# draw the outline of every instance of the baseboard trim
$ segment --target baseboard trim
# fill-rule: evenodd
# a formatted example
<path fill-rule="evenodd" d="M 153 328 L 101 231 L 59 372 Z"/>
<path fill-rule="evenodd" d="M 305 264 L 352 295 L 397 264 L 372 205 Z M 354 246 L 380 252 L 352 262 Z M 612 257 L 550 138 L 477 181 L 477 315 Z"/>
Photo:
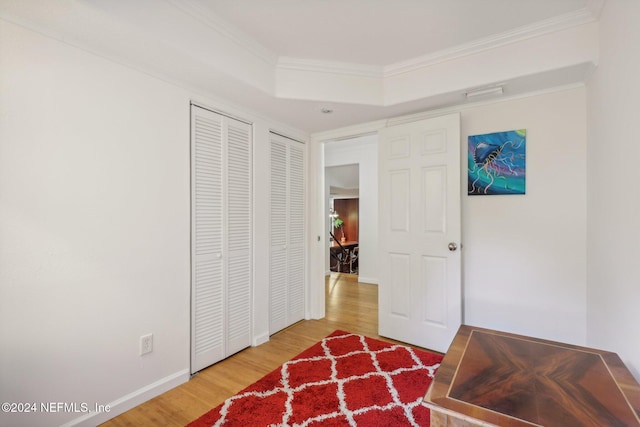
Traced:
<path fill-rule="evenodd" d="M 265 343 L 269 341 L 269 334 L 270 333 L 266 332 L 265 333 L 255 336 L 252 341 L 252 346 L 255 347 Z"/>
<path fill-rule="evenodd" d="M 113 401 L 106 406 L 110 408 L 109 412 L 88 413 L 65 424 L 61 427 L 81 426 L 82 427 L 92 427 L 105 422 L 173 388 L 188 381 L 190 376 L 188 368 L 170 375 Z"/>

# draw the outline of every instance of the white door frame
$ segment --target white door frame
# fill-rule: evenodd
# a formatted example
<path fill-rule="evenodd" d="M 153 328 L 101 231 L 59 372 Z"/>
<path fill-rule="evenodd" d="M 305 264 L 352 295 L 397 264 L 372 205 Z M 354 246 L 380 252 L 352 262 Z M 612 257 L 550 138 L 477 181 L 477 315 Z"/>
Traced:
<path fill-rule="evenodd" d="M 311 135 L 308 154 L 308 187 L 307 198 L 309 217 L 308 227 L 309 245 L 307 255 L 308 274 L 307 302 L 306 319 L 320 319 L 325 317 L 325 253 L 329 242 L 325 230 L 325 207 L 324 194 L 325 190 L 324 163 L 324 144 L 328 142 L 354 138 L 374 133 L 388 126 L 416 121 L 440 116 L 459 110 L 454 108 L 446 110 L 426 112 L 389 119 L 375 121 L 336 130 L 319 133 Z M 462 174 L 465 169 L 460 169 Z"/>
<path fill-rule="evenodd" d="M 326 220 L 325 189 L 325 178 L 324 145 L 328 142 L 350 139 L 375 133 L 386 126 L 386 120 L 383 120 L 345 129 L 313 135 L 309 144 L 308 161 L 308 174 L 309 182 L 307 198 L 310 213 L 309 217 L 308 234 L 309 238 L 308 259 L 307 319 L 320 319 L 325 317 L 325 261 L 326 251 L 329 246 L 329 237 L 326 231 Z"/>

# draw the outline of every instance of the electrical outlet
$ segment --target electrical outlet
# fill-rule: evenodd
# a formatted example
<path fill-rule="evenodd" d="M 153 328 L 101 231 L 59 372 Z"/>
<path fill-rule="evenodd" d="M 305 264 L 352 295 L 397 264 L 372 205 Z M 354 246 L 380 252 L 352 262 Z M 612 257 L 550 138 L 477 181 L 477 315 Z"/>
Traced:
<path fill-rule="evenodd" d="M 153 351 L 153 334 L 148 334 L 140 337 L 140 354 L 141 356 L 145 354 L 150 353 Z"/>

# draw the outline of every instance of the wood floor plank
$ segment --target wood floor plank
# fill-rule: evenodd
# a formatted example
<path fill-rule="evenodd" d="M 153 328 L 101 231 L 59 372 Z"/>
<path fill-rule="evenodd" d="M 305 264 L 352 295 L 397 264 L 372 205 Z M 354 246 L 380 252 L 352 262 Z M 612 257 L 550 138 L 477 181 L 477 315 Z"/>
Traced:
<path fill-rule="evenodd" d="M 326 317 L 320 320 L 302 321 L 272 336 L 269 342 L 259 346 L 246 349 L 202 371 L 185 383 L 130 410 L 103 424 L 104 427 L 122 427 L 146 425 L 183 426 L 221 403 L 334 331 L 339 329 L 388 341 L 378 336 L 378 314 L 377 285 L 358 283 L 357 276 L 336 273 L 326 278 Z"/>

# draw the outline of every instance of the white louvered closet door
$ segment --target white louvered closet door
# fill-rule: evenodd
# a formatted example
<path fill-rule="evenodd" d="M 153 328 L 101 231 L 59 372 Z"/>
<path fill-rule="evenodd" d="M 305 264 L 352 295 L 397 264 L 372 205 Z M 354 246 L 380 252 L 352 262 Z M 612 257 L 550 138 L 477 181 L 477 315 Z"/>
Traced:
<path fill-rule="evenodd" d="M 222 260 L 223 248 L 223 199 L 222 156 L 223 152 L 222 141 L 222 116 L 210 112 L 196 107 L 192 107 L 191 165 L 192 229 L 192 241 L 191 245 L 192 257 L 192 345 L 192 372 L 195 372 L 224 357 L 223 312 L 223 264 Z"/>
<path fill-rule="evenodd" d="M 270 244 L 270 333 L 272 334 L 304 318 L 304 282 L 305 272 L 304 268 L 305 256 L 304 243 L 305 239 L 304 228 L 304 177 L 305 151 L 302 143 L 271 133 L 270 138 Z"/>
<path fill-rule="evenodd" d="M 252 280 L 251 177 L 251 126 L 227 117 L 196 106 L 192 106 L 191 131 L 192 263 L 192 305 L 191 372 L 196 372 L 250 345 L 251 295 Z"/>
<path fill-rule="evenodd" d="M 226 300 L 227 340 L 226 356 L 233 354 L 251 344 L 251 299 L 253 267 L 252 258 L 252 222 L 251 129 L 250 125 L 232 119 L 228 119 L 227 180 L 227 219 L 226 223 L 227 239 L 227 296 Z"/>
<path fill-rule="evenodd" d="M 289 175 L 288 240 L 287 246 L 288 250 L 287 268 L 288 274 L 288 296 L 287 305 L 288 325 L 303 319 L 305 314 L 305 302 L 304 298 L 305 280 L 305 252 L 304 248 L 305 238 L 304 204 L 305 200 L 304 182 L 304 146 L 298 142 L 293 142 L 289 147 Z"/>

